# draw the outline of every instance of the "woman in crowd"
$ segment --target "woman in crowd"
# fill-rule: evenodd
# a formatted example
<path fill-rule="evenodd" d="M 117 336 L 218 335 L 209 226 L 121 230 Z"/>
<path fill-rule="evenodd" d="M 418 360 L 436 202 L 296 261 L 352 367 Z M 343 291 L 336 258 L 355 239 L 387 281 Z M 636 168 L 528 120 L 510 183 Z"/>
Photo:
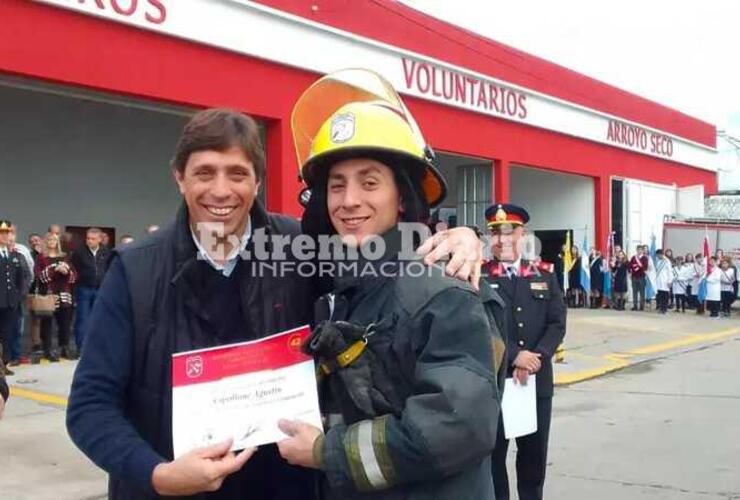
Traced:
<path fill-rule="evenodd" d="M 614 308 L 617 310 L 625 310 L 625 306 L 628 289 L 628 274 L 629 262 L 626 253 L 623 251 L 619 251 L 614 262 L 611 270 L 613 274 L 613 286 Z"/>
<path fill-rule="evenodd" d="M 709 264 L 706 276 L 706 287 L 707 291 L 706 296 L 706 303 L 710 313 L 710 317 L 715 318 L 719 318 L 719 314 L 721 302 L 721 272 L 717 262 L 716 257 L 712 256 L 709 260 Z"/>
<path fill-rule="evenodd" d="M 687 253 L 684 259 L 684 264 L 686 267 L 690 267 L 691 271 L 690 276 L 686 284 L 686 297 L 687 307 L 690 309 L 697 307 L 695 294 L 694 296 L 693 291 L 693 272 L 695 261 L 694 255 L 691 253 Z"/>
<path fill-rule="evenodd" d="M 729 258 L 726 257 L 721 260 L 720 269 L 721 297 L 721 313 L 723 317 L 731 317 L 731 306 L 734 301 L 736 296 L 735 287 L 735 283 L 737 279 L 734 266 L 732 264 Z"/>
<path fill-rule="evenodd" d="M 671 265 L 671 279 L 673 274 L 672 270 L 676 264 L 672 249 L 665 249 L 664 252 L 665 257 L 666 257 Z M 668 309 L 672 308 L 674 303 L 674 295 L 672 287 L 670 287 L 669 292 L 669 298 Z"/>
<path fill-rule="evenodd" d="M 694 257 L 692 278 L 691 283 L 691 290 L 692 298 L 696 308 L 696 314 L 703 315 L 705 311 L 705 305 L 704 301 L 699 302 L 699 291 L 702 279 L 705 278 L 705 274 L 704 259 L 702 253 L 697 253 Z"/>
<path fill-rule="evenodd" d="M 568 274 L 569 287 L 568 292 L 568 306 L 576 308 L 585 307 L 585 291 L 581 283 L 581 257 L 580 252 L 577 246 L 572 246 L 571 250 L 572 260 L 572 266 Z"/>
<path fill-rule="evenodd" d="M 590 254 L 589 262 L 590 274 L 590 289 L 591 293 L 590 300 L 590 308 L 595 309 L 600 308 L 604 285 L 604 264 L 601 252 L 594 248 L 592 248 Z"/>
<path fill-rule="evenodd" d="M 38 258 L 35 265 L 35 277 L 37 281 L 40 295 L 55 295 L 57 307 L 53 315 L 57 325 L 58 335 L 58 344 L 62 357 L 70 359 L 74 358 L 68 347 L 71 331 L 71 324 L 73 308 L 73 287 L 76 280 L 76 273 L 67 255 L 62 251 L 59 236 L 53 233 L 47 233 L 45 240 L 45 250 Z M 53 362 L 59 361 L 59 356 L 52 346 L 52 317 L 46 317 L 41 320 L 41 338 L 44 357 Z"/>
<path fill-rule="evenodd" d="M 675 299 L 675 312 L 680 312 L 685 313 L 686 306 L 688 301 L 688 294 L 689 284 L 693 274 L 693 264 L 686 262 L 682 256 L 677 257 L 672 271 L 673 277 L 672 291 Z"/>

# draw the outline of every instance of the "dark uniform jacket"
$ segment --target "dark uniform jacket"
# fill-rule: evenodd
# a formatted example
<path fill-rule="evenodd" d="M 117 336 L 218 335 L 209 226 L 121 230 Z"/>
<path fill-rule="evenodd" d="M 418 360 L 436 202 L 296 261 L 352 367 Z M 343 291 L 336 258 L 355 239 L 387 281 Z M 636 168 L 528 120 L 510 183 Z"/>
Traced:
<path fill-rule="evenodd" d="M 412 499 L 481 500 L 494 499 L 489 457 L 495 443 L 499 411 L 499 397 L 493 368 L 491 334 L 496 325 L 491 325 L 478 295 L 464 282 L 446 277 L 440 268 L 420 266 L 426 270 L 422 276 L 386 276 L 337 279 L 334 293 L 317 302 L 317 319 L 328 316 L 328 304 L 333 304 L 332 321 L 344 320 L 359 326 L 378 325 L 367 346 L 381 363 L 396 394 L 383 394 L 391 401 L 399 401 L 396 411 L 357 421 L 350 419 L 329 428 L 318 452 L 328 485 L 324 485 L 325 498 L 333 500 L 378 499 Z M 327 383 L 321 385 L 322 411 L 331 410 L 331 401 L 341 398 L 342 394 L 327 394 Z M 399 268 L 406 264 L 395 262 Z"/>
<path fill-rule="evenodd" d="M 108 284 L 119 276 L 122 266 L 128 288 L 128 311 L 119 311 L 116 317 L 106 318 L 111 324 L 124 322 L 123 332 L 107 326 L 105 331 L 91 330 L 84 354 L 76 370 L 67 415 L 67 426 L 74 443 L 96 463 L 110 473 L 109 498 L 115 500 L 139 500 L 157 498 L 150 484 L 151 473 L 156 463 L 173 458 L 171 357 L 173 353 L 266 336 L 309 323 L 312 315 L 313 292 L 309 281 L 296 275 L 252 277 L 246 261 L 240 262 L 241 274 L 228 301 L 219 294 L 214 302 L 205 283 L 220 276 L 199 259 L 189 226 L 187 208 L 183 205 L 174 224 L 116 252 L 91 318 L 91 325 L 100 324 L 98 316 L 111 301 Z M 219 491 L 190 497 L 196 499 L 312 500 L 315 490 L 315 474 L 311 471 L 290 466 L 278 455 L 276 445 L 261 447 L 242 470 L 228 477 Z M 256 201 L 250 215 L 254 232 L 263 228 L 269 235 L 296 235 L 301 231 L 298 222 L 291 218 L 267 213 Z M 211 313 L 238 303 L 244 319 L 219 331 L 219 315 Z M 126 347 L 128 361 L 125 367 L 112 369 L 105 358 L 116 355 L 105 350 L 113 341 Z"/>
<path fill-rule="evenodd" d="M 521 349 L 542 354 L 542 368 L 537 374 L 537 397 L 548 397 L 553 395 L 553 369 L 551 359 L 556 349 L 563 339 L 566 325 L 566 310 L 562 295 L 555 276 L 550 270 L 550 265 L 542 263 L 530 265 L 522 259 L 517 278 L 510 279 L 503 264 L 497 261 L 491 261 L 484 266 L 485 275 L 491 286 L 501 295 L 508 306 L 506 322 L 508 326 L 507 344 L 508 376 L 513 374 L 513 362 Z"/>
<path fill-rule="evenodd" d="M 20 253 L 14 250 L 8 250 L 8 258 L 0 257 L 0 308 L 5 309 L 13 309 L 17 307 L 25 297 L 32 278 L 32 272 L 28 267 L 24 258 Z"/>

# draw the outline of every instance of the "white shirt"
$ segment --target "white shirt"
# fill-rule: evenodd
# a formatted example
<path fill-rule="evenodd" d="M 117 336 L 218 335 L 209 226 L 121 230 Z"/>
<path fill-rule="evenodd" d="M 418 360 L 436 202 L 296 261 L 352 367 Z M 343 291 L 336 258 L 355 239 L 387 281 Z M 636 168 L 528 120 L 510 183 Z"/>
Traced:
<path fill-rule="evenodd" d="M 733 287 L 733 283 L 735 279 L 735 269 L 731 267 L 727 268 L 729 269 L 724 270 L 720 268 L 721 276 L 720 274 L 721 286 L 721 291 L 726 292 L 730 292 L 734 291 Z"/>
<path fill-rule="evenodd" d="M 521 262 L 521 256 L 515 262 L 509 263 L 503 262 L 503 265 L 506 270 L 507 274 L 510 278 L 514 276 L 518 276 L 519 274 Z"/>
<path fill-rule="evenodd" d="M 672 266 L 669 260 L 665 256 L 664 258 L 659 259 L 655 265 L 655 282 L 657 290 L 662 291 L 668 291 L 671 289 L 671 285 L 673 278 Z"/>
<path fill-rule="evenodd" d="M 191 235 L 198 251 L 199 258 L 207 261 L 213 268 L 221 273 L 224 277 L 229 277 L 233 271 L 238 261 L 238 259 L 248 243 L 252 233 L 251 218 L 250 218 L 247 223 L 244 233 L 240 240 L 240 245 L 232 250 L 230 254 L 227 257 L 226 261 L 223 265 L 216 262 L 205 249 L 200 242 L 191 228 Z"/>
<path fill-rule="evenodd" d="M 720 281 L 721 275 L 721 271 L 719 267 L 715 266 L 711 272 L 706 276 L 707 292 L 706 301 L 721 301 L 721 285 Z"/>

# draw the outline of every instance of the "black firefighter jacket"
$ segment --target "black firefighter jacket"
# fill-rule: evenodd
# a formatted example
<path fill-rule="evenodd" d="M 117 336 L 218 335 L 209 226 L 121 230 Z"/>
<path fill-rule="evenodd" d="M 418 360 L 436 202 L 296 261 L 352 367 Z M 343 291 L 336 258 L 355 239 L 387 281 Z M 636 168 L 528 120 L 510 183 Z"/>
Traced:
<path fill-rule="evenodd" d="M 493 372 L 492 331 L 497 327 L 490 323 L 478 294 L 464 282 L 444 276 L 443 269 L 432 267 L 420 277 L 416 272 L 394 277 L 383 276 L 358 278 L 337 278 L 335 292 L 317 302 L 317 319 L 345 320 L 358 325 L 377 324 L 367 346 L 381 363 L 397 393 L 390 398 L 402 401 L 398 411 L 359 421 L 341 421 L 328 429 L 317 453 L 326 479 L 322 489 L 325 497 L 332 500 L 378 499 L 397 500 L 481 500 L 494 499 L 489 456 L 495 444 L 499 410 L 499 399 L 496 378 Z M 322 411 L 326 411 L 337 394 L 326 394 L 327 384 L 322 384 Z M 385 235 L 386 241 L 393 240 L 393 233 Z"/>

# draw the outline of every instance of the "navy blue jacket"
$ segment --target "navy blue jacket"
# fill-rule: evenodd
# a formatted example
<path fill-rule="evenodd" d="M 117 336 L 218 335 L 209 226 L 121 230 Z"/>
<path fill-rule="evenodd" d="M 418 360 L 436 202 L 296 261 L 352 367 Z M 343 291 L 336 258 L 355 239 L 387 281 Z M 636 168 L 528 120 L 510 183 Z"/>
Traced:
<path fill-rule="evenodd" d="M 88 338 L 74 377 L 67 414 L 67 429 L 75 444 L 92 460 L 110 474 L 109 498 L 132 500 L 158 498 L 151 485 L 152 473 L 157 464 L 172 459 L 172 418 L 171 353 L 265 336 L 309 322 L 313 295 L 308 283 L 297 276 L 273 277 L 250 277 L 247 262 L 240 262 L 231 277 L 239 282 L 213 280 L 215 271 L 198 258 L 189 228 L 187 209 L 183 206 L 174 224 L 115 253 L 91 314 Z M 313 498 L 314 475 L 305 469 L 290 466 L 278 456 L 276 446 L 264 446 L 258 451 L 242 470 L 228 477 L 218 492 L 187 497 L 201 499 L 249 498 L 255 500 L 301 500 Z M 277 234 L 297 234 L 300 229 L 296 220 L 266 213 L 256 202 L 251 214 L 253 227 Z M 216 292 L 223 300 L 213 299 L 214 285 Z M 224 308 L 226 302 L 237 305 Z"/>

